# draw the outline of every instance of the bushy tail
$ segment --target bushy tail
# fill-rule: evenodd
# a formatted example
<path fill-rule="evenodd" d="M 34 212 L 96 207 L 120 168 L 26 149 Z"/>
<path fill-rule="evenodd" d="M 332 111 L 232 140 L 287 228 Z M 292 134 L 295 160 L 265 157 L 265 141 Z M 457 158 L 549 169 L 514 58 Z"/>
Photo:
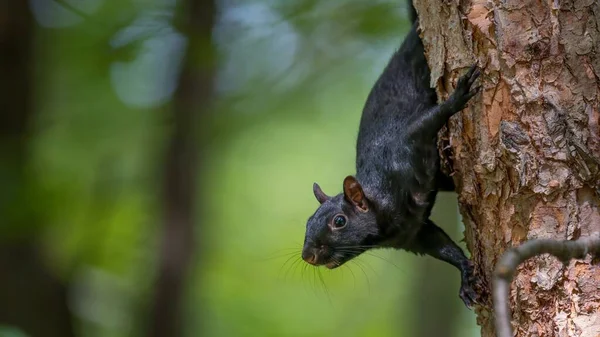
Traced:
<path fill-rule="evenodd" d="M 407 0 L 408 4 L 409 17 L 411 24 L 414 24 L 416 22 L 418 18 L 416 10 L 414 7 L 412 0 Z"/>

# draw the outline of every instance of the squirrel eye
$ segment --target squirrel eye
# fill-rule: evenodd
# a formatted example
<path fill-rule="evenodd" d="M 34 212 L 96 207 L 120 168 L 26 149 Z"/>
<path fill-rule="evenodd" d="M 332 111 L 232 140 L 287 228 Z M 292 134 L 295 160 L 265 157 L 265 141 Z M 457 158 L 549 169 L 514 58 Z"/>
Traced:
<path fill-rule="evenodd" d="M 333 220 L 333 226 L 335 229 L 339 229 L 345 226 L 347 221 L 346 217 L 343 215 L 336 215 Z"/>

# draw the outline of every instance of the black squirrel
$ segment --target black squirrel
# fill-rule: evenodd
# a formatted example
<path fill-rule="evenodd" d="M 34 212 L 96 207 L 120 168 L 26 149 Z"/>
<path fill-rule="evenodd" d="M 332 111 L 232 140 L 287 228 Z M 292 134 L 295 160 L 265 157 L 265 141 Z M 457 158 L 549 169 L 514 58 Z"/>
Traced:
<path fill-rule="evenodd" d="M 455 90 L 447 100 L 438 105 L 435 92 L 430 86 L 430 72 L 425 58 L 423 45 L 418 33 L 418 19 L 411 5 L 412 28 L 371 90 L 363 110 L 357 141 L 356 176 L 347 176 L 343 182 L 343 193 L 331 197 L 324 194 L 317 183 L 313 184 L 313 192 L 320 205 L 314 214 L 308 219 L 302 256 L 305 261 L 315 266 L 324 265 L 332 270 L 369 249 L 386 247 L 406 250 L 419 254 L 426 254 L 454 265 L 460 270 L 462 279 L 459 295 L 468 308 L 478 300 L 474 288 L 473 265 L 460 249 L 446 233 L 429 219 L 438 190 L 454 191 L 453 180 L 440 172 L 440 161 L 437 145 L 437 133 L 452 115 L 462 110 L 470 99 L 481 89 L 473 86 L 481 71 L 475 64 L 459 79 Z"/>

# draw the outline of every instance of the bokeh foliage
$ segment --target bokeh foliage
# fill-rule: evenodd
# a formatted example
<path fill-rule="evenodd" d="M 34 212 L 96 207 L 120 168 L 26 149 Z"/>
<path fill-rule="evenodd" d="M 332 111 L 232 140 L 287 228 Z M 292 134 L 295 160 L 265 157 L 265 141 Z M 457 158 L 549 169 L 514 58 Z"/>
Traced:
<path fill-rule="evenodd" d="M 375 251 L 335 271 L 308 268 L 299 258 L 306 220 L 317 206 L 310 187 L 317 180 L 328 194 L 338 193 L 343 177 L 354 172 L 354 146 L 362 106 L 371 85 L 409 27 L 405 3 L 396 1 L 222 0 L 218 4 L 214 41 L 219 57 L 217 76 L 214 80 L 216 104 L 202 131 L 203 164 L 199 174 L 204 214 L 198 214 L 198 231 L 202 244 L 195 257 L 186 298 L 186 335 L 229 336 L 413 336 L 416 324 L 436 324 L 416 314 L 413 306 L 420 300 L 415 277 L 425 258 L 394 251 Z M 35 118 L 28 171 L 31 183 L 31 200 L 39 220 L 32 232 L 40 236 L 46 264 L 69 286 L 70 307 L 80 336 L 141 336 L 153 286 L 158 250 L 161 201 L 159 197 L 161 160 L 169 130 L 169 110 L 185 39 L 172 24 L 175 1 L 143 0 L 70 1 L 30 0 L 37 22 L 35 43 Z M 454 295 L 452 301 L 439 304 L 459 313 L 461 335 L 474 332 L 473 318 Z M 456 209 L 439 216 L 442 227 L 456 232 Z M 458 290 L 458 273 L 449 266 L 433 262 L 452 282 Z"/>

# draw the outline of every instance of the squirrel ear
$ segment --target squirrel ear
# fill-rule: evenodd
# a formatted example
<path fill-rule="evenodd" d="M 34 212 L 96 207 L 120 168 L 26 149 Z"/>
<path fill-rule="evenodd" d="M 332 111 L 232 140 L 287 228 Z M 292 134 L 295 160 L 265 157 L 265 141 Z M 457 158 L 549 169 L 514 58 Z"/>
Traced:
<path fill-rule="evenodd" d="M 314 183 L 313 186 L 313 192 L 316 198 L 319 202 L 321 204 L 330 199 L 330 197 L 325 194 L 317 183 Z"/>
<path fill-rule="evenodd" d="M 351 176 L 347 176 L 344 180 L 344 193 L 346 200 L 350 202 L 362 212 L 367 212 L 369 209 L 367 201 L 362 188 L 360 184 L 355 177 Z"/>

